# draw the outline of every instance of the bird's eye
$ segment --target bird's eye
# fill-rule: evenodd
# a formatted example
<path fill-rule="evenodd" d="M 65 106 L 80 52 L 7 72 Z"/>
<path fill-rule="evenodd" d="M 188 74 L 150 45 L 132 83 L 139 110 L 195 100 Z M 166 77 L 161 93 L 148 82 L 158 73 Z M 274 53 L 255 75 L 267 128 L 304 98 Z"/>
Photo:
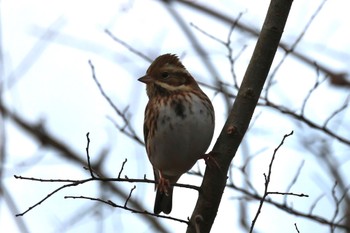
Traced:
<path fill-rule="evenodd" d="M 161 73 L 162 78 L 166 79 L 167 78 L 169 77 L 169 73 L 168 72 L 165 72 Z"/>

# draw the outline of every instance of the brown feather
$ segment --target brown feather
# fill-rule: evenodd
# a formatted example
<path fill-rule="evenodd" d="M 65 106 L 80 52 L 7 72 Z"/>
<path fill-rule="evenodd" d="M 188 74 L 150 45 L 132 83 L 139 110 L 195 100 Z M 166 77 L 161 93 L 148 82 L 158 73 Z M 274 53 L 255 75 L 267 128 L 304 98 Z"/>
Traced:
<path fill-rule="evenodd" d="M 204 140 L 210 140 L 214 129 L 214 109 L 209 99 L 200 88 L 195 80 L 179 60 L 177 56 L 173 54 L 164 54 L 155 59 L 147 70 L 146 75 L 138 79 L 140 81 L 146 84 L 146 89 L 149 100 L 145 110 L 145 115 L 143 131 L 147 154 L 153 166 L 157 192 L 154 209 L 155 214 L 162 212 L 169 214 L 172 208 L 172 200 L 173 186 L 189 166 L 193 165 L 195 160 L 199 158 L 206 149 L 204 144 L 200 144 L 202 149 L 193 154 L 186 151 L 190 142 L 186 139 L 184 147 L 180 147 L 181 152 L 179 164 L 177 160 L 178 156 L 176 151 L 180 148 L 175 147 L 169 151 L 165 145 L 174 145 L 173 140 L 170 135 L 177 132 L 184 132 L 188 135 L 187 126 L 179 123 L 179 119 L 192 124 L 197 125 L 196 120 L 192 121 L 187 119 L 208 119 L 208 127 L 195 128 L 200 132 L 205 132 L 206 136 Z M 166 164 L 163 159 L 170 155 L 171 164 Z M 171 122 L 173 120 L 180 127 L 180 131 L 174 128 Z M 181 142 L 181 135 L 178 135 L 173 139 Z M 192 111 L 191 101 L 197 101 L 196 104 Z M 154 139 L 155 138 L 161 143 L 158 146 Z M 164 113 L 164 109 L 168 109 L 169 113 Z M 190 158 L 184 160 L 184 154 Z M 197 116 L 193 116 L 193 111 L 196 111 Z M 174 117 L 174 119 L 168 119 L 169 116 Z M 167 125 L 169 131 L 163 126 Z M 161 135 L 165 135 L 165 142 L 163 138 Z M 200 139 L 204 135 L 199 135 Z M 199 111 L 198 104 L 201 106 Z M 168 165 L 172 165 L 171 169 Z M 198 137 L 194 135 L 191 137 Z"/>

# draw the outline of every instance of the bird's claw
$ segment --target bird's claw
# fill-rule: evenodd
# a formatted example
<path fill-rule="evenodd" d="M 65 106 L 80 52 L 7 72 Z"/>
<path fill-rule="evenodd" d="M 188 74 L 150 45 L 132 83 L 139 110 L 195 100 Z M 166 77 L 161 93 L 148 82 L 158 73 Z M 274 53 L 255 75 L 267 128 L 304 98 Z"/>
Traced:
<path fill-rule="evenodd" d="M 160 192 L 165 193 L 166 196 L 168 196 L 168 191 L 170 187 L 170 183 L 168 179 L 164 178 L 161 172 L 159 170 L 159 178 L 157 186 L 157 188 Z"/>

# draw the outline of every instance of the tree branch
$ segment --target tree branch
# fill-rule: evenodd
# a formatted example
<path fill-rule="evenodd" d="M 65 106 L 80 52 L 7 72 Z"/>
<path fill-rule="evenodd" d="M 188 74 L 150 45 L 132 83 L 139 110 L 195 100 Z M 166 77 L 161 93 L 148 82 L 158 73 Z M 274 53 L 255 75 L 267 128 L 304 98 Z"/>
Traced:
<path fill-rule="evenodd" d="M 216 19 L 220 20 L 225 23 L 232 25 L 236 22 L 236 19 L 230 17 L 221 12 L 216 11 L 213 7 L 202 5 L 197 2 L 199 1 L 177 0 L 174 2 L 178 2 L 190 8 L 211 16 Z M 349 74 L 346 72 L 339 72 L 325 65 L 321 65 L 321 63 L 316 61 L 319 67 L 320 71 L 329 76 L 333 85 L 343 86 L 350 87 L 350 82 L 345 77 Z M 310 66 L 315 66 L 315 59 L 309 57 L 304 54 L 294 50 L 291 50 L 289 45 L 285 44 L 287 43 L 280 42 L 278 47 L 289 53 L 297 58 L 306 64 Z M 249 25 L 244 23 L 240 21 L 237 25 L 237 28 L 243 32 L 257 37 L 259 36 L 259 32 Z M 169 2 L 169 0 L 159 0 L 165 2 Z M 321 8 L 323 3 L 322 2 L 320 6 Z"/>
<path fill-rule="evenodd" d="M 55 150 L 59 156 L 82 166 L 86 166 L 86 163 L 82 156 L 78 154 L 62 141 L 58 138 L 46 131 L 43 125 L 38 124 L 34 124 L 29 122 L 20 116 L 13 112 L 12 112 L 7 108 L 0 102 L 0 110 L 4 116 L 9 118 L 18 126 L 24 131 L 32 136 L 36 140 L 43 145 L 51 148 Z M 128 195 L 123 190 L 119 188 L 112 182 L 103 182 L 103 185 L 110 190 L 115 194 L 120 197 L 125 199 Z M 159 222 L 147 215 L 143 215 L 159 232 L 168 232 Z M 134 206 L 138 209 L 143 209 L 143 207 L 138 201 L 132 200 Z M 102 177 L 108 177 L 109 175 L 97 168 L 98 174 Z"/>
<path fill-rule="evenodd" d="M 216 216 L 223 192 L 226 185 L 227 177 L 221 174 L 227 174 L 230 164 L 247 129 L 260 95 L 284 29 L 292 2 L 291 0 L 272 0 L 260 35 L 251 60 L 246 72 L 240 89 L 229 116 L 215 145 L 212 152 L 220 167 L 221 171 L 217 169 L 212 169 L 207 166 L 196 206 L 187 229 L 187 233 L 194 233 L 199 228 L 201 233 L 209 233 Z M 201 219 L 204 221 L 195 221 Z"/>
<path fill-rule="evenodd" d="M 268 175 L 264 174 L 265 178 L 265 188 L 263 197 L 261 198 L 259 206 L 255 216 L 252 222 L 252 224 L 249 232 L 252 233 L 256 222 L 259 215 L 260 215 L 262 207 L 266 199 L 269 194 L 282 194 L 278 192 L 268 192 L 268 187 L 270 183 L 271 179 L 272 169 L 273 163 L 275 159 L 276 154 L 279 149 L 283 144 L 286 138 L 293 134 L 293 131 L 289 134 L 284 135 L 284 136 L 281 142 L 277 148 L 275 149 L 269 165 Z M 301 197 L 307 196 L 308 195 L 302 194 L 297 195 Z"/>

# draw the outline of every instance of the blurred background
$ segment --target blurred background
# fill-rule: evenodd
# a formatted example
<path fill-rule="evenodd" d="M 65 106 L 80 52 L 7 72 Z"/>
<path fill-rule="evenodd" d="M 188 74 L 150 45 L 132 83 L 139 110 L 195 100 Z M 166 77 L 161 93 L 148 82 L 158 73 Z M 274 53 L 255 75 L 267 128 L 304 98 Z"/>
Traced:
<path fill-rule="evenodd" d="M 144 85 L 136 80 L 144 74 L 153 59 L 164 53 L 176 53 L 212 101 L 216 112 L 216 129 L 211 148 L 219 134 L 234 100 L 252 53 L 270 1 L 266 0 L 228 1 L 158 1 L 154 0 L 86 1 L 2 0 L 0 4 L 0 215 L 0 229 L 12 232 L 184 232 L 187 225 L 178 221 L 138 214 L 93 200 L 64 198 L 70 196 L 97 198 L 123 206 L 131 190 L 136 185 L 126 206 L 141 211 L 152 211 L 155 193 L 153 184 L 138 182 L 88 182 L 54 191 L 69 183 L 58 180 L 78 181 L 90 178 L 86 154 L 88 131 L 90 140 L 89 151 L 92 166 L 97 173 L 109 178 L 125 177 L 139 179 L 153 179 L 153 172 L 143 145 L 143 117 L 147 98 Z M 211 232 L 248 232 L 265 189 L 265 179 L 273 153 L 285 134 L 295 131 L 277 152 L 271 172 L 269 191 L 281 193 L 268 196 L 254 228 L 254 232 L 348 232 L 350 228 L 350 197 L 349 193 L 350 159 L 349 63 L 350 59 L 348 0 L 294 1 L 281 43 L 248 131 L 232 163 L 227 186 Z M 174 193 L 172 217 L 186 221 L 191 215 L 197 199 L 197 190 L 176 187 Z M 198 161 L 191 171 L 178 181 L 183 184 L 200 185 L 205 167 L 204 161 Z M 14 175 L 33 179 L 16 179 Z M 309 197 L 300 197 L 292 194 L 305 194 Z M 25 212 L 24 216 L 14 216 Z"/>

